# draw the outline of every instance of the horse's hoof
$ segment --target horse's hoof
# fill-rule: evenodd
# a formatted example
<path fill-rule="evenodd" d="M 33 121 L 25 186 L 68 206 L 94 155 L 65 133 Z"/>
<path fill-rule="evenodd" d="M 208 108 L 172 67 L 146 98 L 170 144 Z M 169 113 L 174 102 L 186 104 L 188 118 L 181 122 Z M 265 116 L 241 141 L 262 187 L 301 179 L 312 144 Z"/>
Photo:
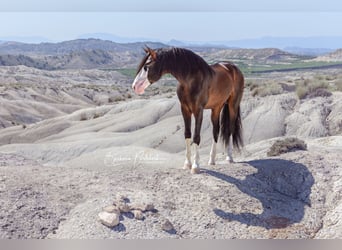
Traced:
<path fill-rule="evenodd" d="M 210 161 L 209 160 L 208 165 L 216 165 L 215 162 L 216 161 Z"/>
<path fill-rule="evenodd" d="M 184 163 L 183 168 L 184 169 L 188 170 L 192 168 L 192 167 L 191 163 Z"/>
<path fill-rule="evenodd" d="M 233 158 L 227 157 L 226 160 L 230 163 L 234 163 L 234 162 Z"/>
<path fill-rule="evenodd" d="M 200 168 L 198 167 L 194 168 L 191 168 L 191 174 L 199 174 L 200 172 Z"/>

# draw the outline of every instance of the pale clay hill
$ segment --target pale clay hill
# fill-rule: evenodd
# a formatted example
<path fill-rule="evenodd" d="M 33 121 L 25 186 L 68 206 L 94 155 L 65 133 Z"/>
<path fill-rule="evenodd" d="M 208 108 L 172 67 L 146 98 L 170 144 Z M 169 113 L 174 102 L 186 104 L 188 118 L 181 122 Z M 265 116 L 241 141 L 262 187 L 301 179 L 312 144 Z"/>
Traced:
<path fill-rule="evenodd" d="M 115 71 L 87 70 L 82 70 L 44 71 L 24 66 L 13 66 L 11 67 L 0 67 L 0 97 L 1 105 L 0 128 L 16 125 L 25 125 L 46 119 L 71 113 L 82 108 L 91 107 L 103 104 L 113 103 L 131 96 L 126 92 L 129 87 L 129 79 L 125 76 Z"/>
<path fill-rule="evenodd" d="M 164 93 L 170 95 L 170 92 L 174 92 L 174 80 L 163 79 L 156 87 L 152 86 L 148 94 L 143 96 L 135 96 L 130 92 L 131 86 L 131 78 L 116 71 L 105 71 L 96 69 L 86 70 L 63 70 L 47 71 L 24 66 L 7 66 L 5 67 L 0 67 L 0 99 L 1 103 L 0 112 L 0 128 L 9 127 L 15 125 L 19 125 L 23 126 L 49 118 L 72 113 L 77 110 L 88 107 L 94 107 L 100 105 L 117 103 L 126 99 L 148 98 L 155 95 Z M 167 86 L 163 87 L 164 82 Z"/>
<path fill-rule="evenodd" d="M 317 61 L 325 61 L 334 62 L 338 62 L 342 61 L 342 49 L 339 49 L 326 55 L 325 55 L 320 56 L 314 59 Z"/>
<path fill-rule="evenodd" d="M 140 53 L 135 52 L 115 52 L 111 51 L 109 52 L 101 50 L 83 50 L 79 51 L 73 51 L 69 53 L 60 55 L 27 56 L 22 54 L 18 55 L 7 54 L 3 55 L 0 54 L 0 66 L 15 66 L 22 65 L 38 69 L 49 70 L 74 69 L 85 69 L 108 68 L 112 68 L 135 67 L 136 60 L 141 56 Z"/>
<path fill-rule="evenodd" d="M 246 89 L 241 109 L 243 119 L 245 146 L 241 152 L 234 152 L 236 163 L 227 163 L 221 147 L 216 166 L 207 166 L 211 141 L 210 113 L 206 111 L 202 127 L 202 141 L 200 149 L 202 174 L 192 175 L 182 168 L 184 157 L 183 123 L 177 98 L 155 98 L 147 100 L 129 100 L 116 104 L 91 107 L 22 127 L 16 126 L 0 130 L 1 188 L 1 226 L 0 237 L 6 238 L 218 238 L 342 238 L 341 164 L 342 160 L 340 152 L 342 146 L 341 127 L 341 92 L 335 92 L 329 97 L 320 97 L 299 101 L 294 93 L 252 98 Z M 98 222 L 97 214 L 118 195 L 123 195 L 133 202 L 152 202 L 157 211 L 145 213 L 145 220 L 134 220 L 129 213 L 122 216 L 119 225 L 111 229 Z M 296 136 L 308 143 L 308 150 L 292 152 L 275 157 L 267 157 L 267 152 L 275 140 L 286 136 Z M 169 233 L 162 230 L 161 223 L 166 219 L 172 223 L 174 231 Z"/>
<path fill-rule="evenodd" d="M 263 49 L 224 49 L 213 51 L 207 51 L 200 53 L 209 61 L 224 61 L 226 60 L 239 61 L 243 60 L 244 61 L 264 63 L 273 63 L 280 62 L 284 63 L 287 62 L 291 62 L 302 59 L 309 59 L 313 57 L 300 56 L 283 51 L 279 49 L 273 48 L 267 48 Z"/>

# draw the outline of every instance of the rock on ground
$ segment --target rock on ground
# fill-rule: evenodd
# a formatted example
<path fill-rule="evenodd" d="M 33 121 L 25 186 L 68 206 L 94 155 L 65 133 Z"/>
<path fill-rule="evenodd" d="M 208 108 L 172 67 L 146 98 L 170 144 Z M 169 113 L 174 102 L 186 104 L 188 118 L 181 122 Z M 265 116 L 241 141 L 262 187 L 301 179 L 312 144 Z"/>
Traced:
<path fill-rule="evenodd" d="M 120 214 L 116 213 L 111 213 L 104 211 L 103 211 L 98 214 L 99 220 L 102 224 L 108 227 L 112 227 L 117 226 L 120 222 L 119 218 Z"/>

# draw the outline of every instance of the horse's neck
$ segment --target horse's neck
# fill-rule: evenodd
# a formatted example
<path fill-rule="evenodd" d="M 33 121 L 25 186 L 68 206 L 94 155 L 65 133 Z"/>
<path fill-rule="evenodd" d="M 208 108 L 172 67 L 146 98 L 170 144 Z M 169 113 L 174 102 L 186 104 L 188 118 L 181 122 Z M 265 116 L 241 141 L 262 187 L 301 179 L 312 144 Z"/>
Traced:
<path fill-rule="evenodd" d="M 170 74 L 179 82 L 183 82 L 185 81 L 184 76 L 181 71 L 182 71 L 179 67 L 179 61 L 178 64 L 176 59 L 172 59 L 174 60 L 169 60 L 168 62 L 163 65 L 162 75 L 169 74 Z"/>
<path fill-rule="evenodd" d="M 176 62 L 175 58 L 171 58 L 167 60 L 165 60 L 162 64 L 162 69 L 163 75 L 166 74 L 170 74 L 174 76 L 176 75 L 174 74 L 178 74 L 177 73 L 174 66 L 172 65 L 177 65 Z"/>

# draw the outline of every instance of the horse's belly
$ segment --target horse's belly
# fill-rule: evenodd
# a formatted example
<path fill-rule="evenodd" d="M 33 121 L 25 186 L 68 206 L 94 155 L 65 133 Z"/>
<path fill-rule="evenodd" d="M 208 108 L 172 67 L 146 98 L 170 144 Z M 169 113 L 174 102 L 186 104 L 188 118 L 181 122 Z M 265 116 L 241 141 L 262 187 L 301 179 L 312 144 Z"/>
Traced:
<path fill-rule="evenodd" d="M 223 105 L 224 101 L 223 99 L 217 96 L 211 95 L 208 99 L 208 101 L 205 106 L 205 109 L 212 109 Z"/>

